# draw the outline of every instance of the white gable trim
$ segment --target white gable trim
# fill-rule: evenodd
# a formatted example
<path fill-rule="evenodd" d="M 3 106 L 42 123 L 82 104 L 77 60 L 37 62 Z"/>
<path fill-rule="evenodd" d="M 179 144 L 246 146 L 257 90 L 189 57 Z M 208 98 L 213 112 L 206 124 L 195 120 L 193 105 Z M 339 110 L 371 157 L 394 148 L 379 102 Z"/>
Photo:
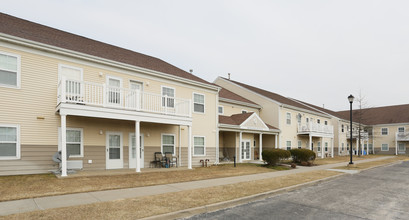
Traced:
<path fill-rule="evenodd" d="M 248 117 L 245 121 L 240 124 L 240 128 L 245 129 L 259 130 L 268 131 L 269 129 L 268 127 L 261 119 L 256 113 L 253 113 L 252 115 Z M 264 128 L 260 129 L 261 128 L 252 127 L 248 127 L 243 125 L 247 123 L 251 120 L 255 120 L 254 119 L 258 120 L 262 124 Z"/>

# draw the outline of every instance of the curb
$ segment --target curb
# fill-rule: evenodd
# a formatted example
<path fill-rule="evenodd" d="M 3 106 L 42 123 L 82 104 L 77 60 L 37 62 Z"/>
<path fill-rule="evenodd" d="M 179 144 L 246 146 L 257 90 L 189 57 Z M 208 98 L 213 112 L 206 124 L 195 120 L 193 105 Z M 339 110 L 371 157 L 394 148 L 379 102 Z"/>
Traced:
<path fill-rule="evenodd" d="M 159 215 L 142 218 L 144 220 L 152 220 L 171 219 L 175 219 L 191 217 L 191 216 L 203 213 L 216 211 L 218 210 L 227 208 L 254 201 L 259 200 L 270 197 L 274 195 L 295 190 L 302 187 L 317 184 L 321 182 L 328 181 L 337 178 L 346 174 L 347 173 L 340 173 L 340 174 L 333 176 L 308 182 L 286 187 L 270 191 L 239 198 L 231 200 L 221 202 L 193 208 L 167 213 Z"/>
<path fill-rule="evenodd" d="M 177 211 L 163 214 L 159 215 L 142 218 L 144 220 L 151 220 L 174 219 L 187 218 L 195 215 L 219 210 L 228 208 L 247 203 L 254 201 L 263 199 L 268 198 L 281 193 L 292 191 L 305 186 L 309 186 L 317 184 L 323 182 L 338 178 L 344 175 L 354 175 L 347 173 L 340 173 L 340 174 L 333 176 L 308 182 L 286 187 L 270 191 L 230 200 L 198 207 L 191 208 Z M 378 165 L 376 166 L 364 169 L 358 170 L 357 174 L 367 170 L 382 167 L 392 166 L 396 164 L 402 163 L 404 161 L 399 161 L 390 163 Z"/>

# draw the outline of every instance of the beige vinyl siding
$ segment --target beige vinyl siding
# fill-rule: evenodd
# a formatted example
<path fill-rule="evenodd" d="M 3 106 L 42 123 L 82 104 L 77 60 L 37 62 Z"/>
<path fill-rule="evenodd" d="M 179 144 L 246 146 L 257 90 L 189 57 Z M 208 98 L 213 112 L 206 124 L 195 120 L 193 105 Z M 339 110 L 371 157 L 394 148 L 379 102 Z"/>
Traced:
<path fill-rule="evenodd" d="M 226 116 L 230 116 L 234 114 L 238 114 L 242 113 L 242 110 L 244 110 L 248 112 L 254 112 L 257 114 L 259 114 L 259 109 L 240 105 L 223 102 L 219 102 L 219 106 L 223 106 L 224 110 L 224 111 L 222 115 Z"/>

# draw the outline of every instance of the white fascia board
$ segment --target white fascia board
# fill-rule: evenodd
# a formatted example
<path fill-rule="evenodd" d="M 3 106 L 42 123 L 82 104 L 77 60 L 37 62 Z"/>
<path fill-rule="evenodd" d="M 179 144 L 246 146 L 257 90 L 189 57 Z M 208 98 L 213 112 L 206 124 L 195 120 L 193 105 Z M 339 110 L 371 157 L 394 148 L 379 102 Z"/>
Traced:
<path fill-rule="evenodd" d="M 262 98 L 272 102 L 278 105 L 282 105 L 283 104 L 277 101 L 260 94 L 248 89 L 237 84 L 228 80 L 226 80 L 219 76 L 214 82 L 218 79 L 222 80 L 231 84 L 233 84 L 238 87 L 247 91 Z"/>
<path fill-rule="evenodd" d="M 219 131 L 229 131 L 238 132 L 251 133 L 255 133 L 272 134 L 276 134 L 280 133 L 280 130 L 273 129 L 265 130 L 259 130 L 243 129 L 236 125 L 223 124 L 219 124 Z"/>
<path fill-rule="evenodd" d="M 400 126 L 409 125 L 409 123 L 391 123 L 389 124 L 383 124 L 369 125 L 373 127 L 376 126 Z"/>
<path fill-rule="evenodd" d="M 243 102 L 235 100 L 219 97 L 219 101 L 233 104 L 249 107 L 261 109 L 262 107 L 259 105 Z"/>
<path fill-rule="evenodd" d="M 154 114 L 150 113 L 140 112 L 125 110 L 121 110 L 106 108 L 95 107 L 91 106 L 87 106 L 72 104 L 61 103 L 61 104 L 57 106 L 56 111 L 59 111 L 61 115 L 70 115 L 90 117 L 97 118 L 105 118 L 121 120 L 126 120 L 133 121 L 137 120 L 143 122 L 148 122 L 166 124 L 179 125 L 192 126 L 192 118 L 188 117 L 177 116 L 173 116 L 161 114 Z"/>
<path fill-rule="evenodd" d="M 103 64 L 133 71 L 138 71 L 150 75 L 170 80 L 189 84 L 212 90 L 218 90 L 218 87 L 213 85 L 203 83 L 169 74 L 140 67 L 111 60 L 95 56 L 66 49 L 50 45 L 13 36 L 2 33 L 0 33 L 0 40 L 2 40 L 34 48 L 36 49 L 48 51 L 53 53 L 62 54 L 66 56 L 69 56 L 94 62 L 103 63 Z"/>
<path fill-rule="evenodd" d="M 240 127 L 244 129 L 254 129 L 254 127 L 246 127 L 242 125 L 248 122 L 254 118 L 254 117 L 262 123 L 264 127 L 265 128 L 260 130 L 269 130 L 268 126 L 265 124 L 263 120 L 261 120 L 261 118 L 255 113 L 254 113 L 250 116 L 244 121 L 240 124 Z"/>

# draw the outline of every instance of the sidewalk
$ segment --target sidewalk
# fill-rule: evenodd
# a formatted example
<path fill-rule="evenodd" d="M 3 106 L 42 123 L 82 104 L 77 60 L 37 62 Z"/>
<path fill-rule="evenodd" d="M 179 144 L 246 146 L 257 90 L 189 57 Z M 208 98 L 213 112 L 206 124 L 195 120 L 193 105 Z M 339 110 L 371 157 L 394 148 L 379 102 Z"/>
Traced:
<path fill-rule="evenodd" d="M 330 169 L 341 166 L 345 166 L 347 162 L 341 162 L 343 163 L 330 164 L 311 167 L 303 167 L 299 166 L 297 169 L 275 172 L 255 174 L 240 176 L 229 177 L 186 182 L 152 186 L 113 190 L 100 191 L 84 193 L 79 193 L 56 196 L 41 197 L 37 198 L 0 202 L 0 216 L 33 211 L 88 204 L 131 198 L 175 192 L 187 190 L 211 187 L 250 181 L 266 179 L 293 174 L 313 171 Z M 382 157 L 362 160 L 353 162 L 357 164 L 386 159 L 391 157 Z"/>

